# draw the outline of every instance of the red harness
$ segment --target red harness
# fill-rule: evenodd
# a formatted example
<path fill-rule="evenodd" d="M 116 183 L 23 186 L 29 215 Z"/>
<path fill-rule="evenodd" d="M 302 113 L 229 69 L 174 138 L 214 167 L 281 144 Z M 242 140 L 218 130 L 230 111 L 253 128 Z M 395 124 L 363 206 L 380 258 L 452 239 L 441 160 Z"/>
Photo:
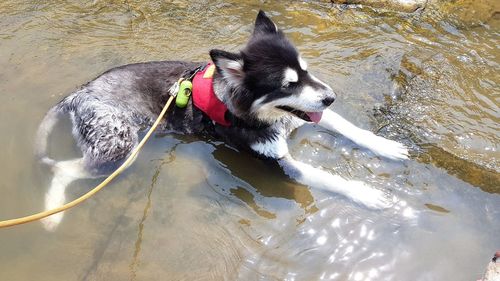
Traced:
<path fill-rule="evenodd" d="M 192 93 L 193 102 L 195 106 L 209 116 L 210 119 L 221 125 L 226 127 L 231 125 L 231 123 L 225 119 L 225 115 L 228 110 L 224 103 L 221 102 L 217 97 L 214 92 L 212 84 L 213 78 L 213 74 L 215 70 L 215 65 L 209 63 L 204 69 L 203 71 L 197 72 L 192 81 L 193 86 Z"/>

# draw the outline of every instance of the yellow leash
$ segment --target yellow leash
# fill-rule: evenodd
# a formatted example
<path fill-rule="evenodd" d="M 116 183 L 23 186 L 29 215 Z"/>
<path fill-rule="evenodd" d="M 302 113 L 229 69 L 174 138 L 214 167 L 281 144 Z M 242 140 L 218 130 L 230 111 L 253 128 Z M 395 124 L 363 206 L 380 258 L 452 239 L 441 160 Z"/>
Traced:
<path fill-rule="evenodd" d="M 141 141 L 135 149 L 131 153 L 124 163 L 96 187 L 80 197 L 66 204 L 54 209 L 48 210 L 31 215 L 19 218 L 2 221 L 0 221 L 0 228 L 12 226 L 26 223 L 34 221 L 39 220 L 46 217 L 66 210 L 75 206 L 79 204 L 92 196 L 104 187 L 127 168 L 134 160 L 137 155 L 161 121 L 175 96 L 171 95 L 155 122 Z"/>

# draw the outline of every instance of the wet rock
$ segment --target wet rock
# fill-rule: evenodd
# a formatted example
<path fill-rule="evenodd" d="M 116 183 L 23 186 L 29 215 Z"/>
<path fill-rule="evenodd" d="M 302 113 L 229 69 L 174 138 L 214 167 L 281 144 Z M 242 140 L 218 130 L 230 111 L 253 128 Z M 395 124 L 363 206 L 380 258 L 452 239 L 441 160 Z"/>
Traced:
<path fill-rule="evenodd" d="M 426 4 L 428 0 L 330 0 L 330 2 L 337 4 L 357 4 L 369 6 L 375 8 L 379 8 L 397 11 L 402 12 L 409 12 L 409 13 L 417 11 L 417 10 L 425 8 Z"/>
<path fill-rule="evenodd" d="M 446 20 L 452 22 L 456 25 L 462 27 L 471 27 L 487 23 L 494 17 L 500 20 L 500 1 L 496 0 L 408 0 L 324 0 L 335 4 L 346 5 L 352 7 L 359 5 L 370 7 L 376 9 L 386 10 L 406 13 L 421 12 L 426 16 L 434 20 Z"/>
<path fill-rule="evenodd" d="M 476 0 L 429 0 L 427 7 L 427 12 L 431 15 L 435 15 L 438 17 L 445 19 L 450 20 L 459 26 L 470 27 L 487 23 L 491 18 L 500 14 L 500 1 L 496 0 L 484 0 L 480 1 Z"/>

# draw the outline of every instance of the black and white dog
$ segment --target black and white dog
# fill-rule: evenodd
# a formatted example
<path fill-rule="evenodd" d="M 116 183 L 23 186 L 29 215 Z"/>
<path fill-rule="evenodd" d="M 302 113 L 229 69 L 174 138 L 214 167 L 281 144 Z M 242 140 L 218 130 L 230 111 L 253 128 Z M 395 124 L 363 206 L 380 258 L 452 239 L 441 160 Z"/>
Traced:
<path fill-rule="evenodd" d="M 286 139 L 294 129 L 309 122 L 314 122 L 329 130 L 337 132 L 379 155 L 396 160 L 408 158 L 408 152 L 404 145 L 375 135 L 371 132 L 356 127 L 328 108 L 333 102 L 336 96 L 332 89 L 309 72 L 307 65 L 295 48 L 264 12 L 260 11 L 257 16 L 253 33 L 247 45 L 238 53 L 231 53 L 219 50 L 210 50 L 210 56 L 216 67 L 212 82 L 214 95 L 228 108 L 224 116 L 231 125 L 225 126 L 214 122 L 190 101 L 186 108 L 171 107 L 163 124 L 163 129 L 189 134 L 208 135 L 218 138 L 239 149 L 248 151 L 258 156 L 278 163 L 287 175 L 300 183 L 312 187 L 339 193 L 370 208 L 384 208 L 390 204 L 385 193 L 357 181 L 349 180 L 295 160 L 289 153 Z M 63 204 L 65 187 L 75 179 L 105 176 L 122 163 L 138 143 L 138 134 L 152 124 L 164 105 L 178 79 L 205 65 L 201 63 L 170 61 L 161 61 L 126 65 L 109 70 L 65 98 L 48 112 L 39 128 L 36 146 L 37 154 L 43 162 L 52 166 L 54 173 L 50 188 L 46 195 L 45 208 L 50 209 Z M 73 126 L 73 134 L 83 153 L 83 158 L 65 161 L 55 161 L 46 155 L 47 139 L 59 116 L 69 112 Z M 55 229 L 62 217 L 61 213 L 42 220 L 47 229 Z"/>

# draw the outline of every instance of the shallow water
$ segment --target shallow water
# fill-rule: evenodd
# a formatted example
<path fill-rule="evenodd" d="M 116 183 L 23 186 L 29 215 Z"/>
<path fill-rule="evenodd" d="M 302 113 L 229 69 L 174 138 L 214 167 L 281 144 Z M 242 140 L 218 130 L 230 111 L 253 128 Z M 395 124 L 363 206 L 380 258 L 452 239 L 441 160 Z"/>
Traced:
<path fill-rule="evenodd" d="M 381 159 L 340 136 L 328 133 L 315 126 L 305 126 L 294 133 L 289 144 L 294 157 L 343 176 L 364 181 L 393 195 L 396 203 L 392 208 L 377 212 L 365 209 L 340 196 L 317 191 L 288 181 L 277 171 L 218 142 L 174 135 L 158 136 L 148 144 L 133 166 L 115 182 L 86 203 L 67 212 L 57 232 L 47 232 L 37 223 L 0 230 L 0 280 L 475 280 L 480 277 L 493 252 L 500 247 L 499 105 L 499 20 L 494 18 L 483 25 L 465 26 L 432 14 L 404 15 L 390 12 L 378 13 L 366 8 L 348 9 L 338 6 L 308 2 L 249 4 L 245 1 L 164 1 L 94 1 L 84 5 L 76 1 L 54 1 L 36 2 L 3 0 L 0 4 L 0 154 L 2 161 L 0 172 L 0 220 L 40 211 L 51 174 L 34 161 L 32 146 L 35 131 L 43 115 L 51 106 L 80 85 L 113 66 L 134 62 L 165 59 L 208 60 L 208 49 L 215 48 L 237 51 L 246 41 L 258 8 L 263 7 L 293 41 L 308 61 L 311 70 L 334 88 L 340 97 L 331 107 L 359 126 L 405 143 L 412 149 L 412 160 L 401 163 Z M 70 126 L 67 121 L 60 124 L 51 139 L 51 153 L 59 159 L 74 158 L 78 152 L 69 135 Z M 97 180 L 78 181 L 69 188 L 67 197 L 75 198 L 97 184 Z"/>

